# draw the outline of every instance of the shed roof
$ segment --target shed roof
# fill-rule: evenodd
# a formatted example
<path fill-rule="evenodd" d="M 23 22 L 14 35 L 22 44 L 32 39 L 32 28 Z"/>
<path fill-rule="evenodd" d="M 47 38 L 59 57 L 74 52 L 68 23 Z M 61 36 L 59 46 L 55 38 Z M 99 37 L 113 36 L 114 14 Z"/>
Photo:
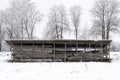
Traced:
<path fill-rule="evenodd" d="M 23 45 L 27 44 L 32 45 L 33 43 L 36 44 L 42 44 L 43 43 L 47 45 L 47 44 L 52 45 L 53 45 L 54 42 L 56 45 L 56 46 L 60 46 L 63 47 L 65 43 L 67 44 L 71 44 L 67 46 L 74 47 L 75 47 L 75 44 L 78 43 L 79 45 L 77 46 L 84 47 L 89 47 L 89 44 L 91 44 L 91 47 L 96 47 L 94 46 L 99 47 L 101 47 L 101 43 L 103 48 L 104 47 L 108 45 L 108 43 L 109 45 L 112 40 L 69 40 L 63 39 L 65 40 L 6 40 L 6 41 L 9 45 L 12 44 L 21 44 L 22 42 Z"/>
<path fill-rule="evenodd" d="M 6 40 L 7 43 L 15 43 L 13 42 L 17 43 L 21 42 L 25 43 L 29 43 L 33 42 L 38 43 L 48 43 L 51 42 L 49 43 L 57 42 L 55 43 L 60 42 L 62 42 L 60 43 L 64 42 L 62 43 L 67 42 L 65 43 L 69 42 L 67 43 L 71 42 L 75 43 L 73 42 L 78 43 L 109 43 L 113 40 L 70 40 L 64 39 L 62 40 Z"/>

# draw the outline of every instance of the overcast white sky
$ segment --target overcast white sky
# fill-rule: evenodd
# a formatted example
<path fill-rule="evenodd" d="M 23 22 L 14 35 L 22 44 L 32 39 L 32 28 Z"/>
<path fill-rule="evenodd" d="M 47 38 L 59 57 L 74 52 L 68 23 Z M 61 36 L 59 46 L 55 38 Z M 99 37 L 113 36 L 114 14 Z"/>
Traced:
<path fill-rule="evenodd" d="M 92 8 L 94 4 L 94 2 L 97 0 L 31 0 L 33 3 L 34 1 L 37 7 L 37 11 L 38 10 L 45 15 L 44 16 L 42 19 L 44 19 L 39 23 L 41 24 L 37 24 L 36 27 L 35 35 L 41 38 L 43 34 L 42 34 L 46 25 L 48 13 L 49 13 L 49 9 L 54 5 L 61 5 L 61 4 L 65 6 L 68 13 L 70 11 L 68 11 L 70 7 L 76 5 L 80 5 L 82 9 L 81 23 L 81 27 L 83 27 L 86 23 L 90 28 L 91 24 L 91 16 L 90 11 Z M 10 0 L 0 0 L 0 10 L 3 10 L 8 7 L 9 3 L 9 1 L 12 1 Z M 120 38 L 116 38 L 117 40 Z"/>

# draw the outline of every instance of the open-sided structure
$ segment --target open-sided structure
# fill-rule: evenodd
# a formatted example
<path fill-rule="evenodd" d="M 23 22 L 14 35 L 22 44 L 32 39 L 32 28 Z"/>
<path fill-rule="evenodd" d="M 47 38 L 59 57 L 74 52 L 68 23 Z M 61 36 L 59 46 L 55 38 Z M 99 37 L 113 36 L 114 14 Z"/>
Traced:
<path fill-rule="evenodd" d="M 6 40 L 6 42 L 10 45 L 11 49 L 13 52 L 12 54 L 14 62 L 15 61 L 66 61 L 84 61 L 109 61 L 110 57 L 109 53 L 110 49 L 110 44 L 111 40 L 96 40 L 98 41 L 92 40 Z"/>

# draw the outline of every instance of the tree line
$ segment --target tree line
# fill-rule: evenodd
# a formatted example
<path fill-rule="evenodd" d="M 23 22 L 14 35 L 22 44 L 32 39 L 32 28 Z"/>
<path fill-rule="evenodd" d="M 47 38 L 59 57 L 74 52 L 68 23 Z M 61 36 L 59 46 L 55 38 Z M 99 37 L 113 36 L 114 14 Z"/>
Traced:
<path fill-rule="evenodd" d="M 82 19 L 81 20 L 82 9 L 80 5 L 75 5 L 71 6 L 69 10 L 69 14 L 64 5 L 55 5 L 50 8 L 48 15 L 48 21 L 46 22 L 44 39 L 64 39 L 64 36 L 66 32 L 71 32 L 71 26 L 74 30 L 75 39 L 77 40 L 80 39 L 91 39 L 88 37 L 93 37 L 101 39 L 110 39 L 110 35 L 114 33 L 119 33 L 119 27 L 120 15 L 119 17 L 120 11 L 120 5 L 119 1 L 115 0 L 96 0 L 90 12 L 91 12 L 92 20 L 92 26 L 84 25 L 91 28 L 88 28 L 90 29 L 81 26 L 80 23 Z M 0 10 L 0 52 L 1 50 L 1 46 L 5 39 L 22 39 L 20 40 L 29 39 L 35 39 L 34 34 L 36 24 L 42 22 L 40 21 L 44 20 L 41 12 L 37 10 L 36 11 L 36 6 L 34 2 L 32 2 L 29 0 L 12 0 L 9 5 L 5 10 Z M 80 30 L 80 27 L 84 28 L 82 29 L 84 30 Z"/>

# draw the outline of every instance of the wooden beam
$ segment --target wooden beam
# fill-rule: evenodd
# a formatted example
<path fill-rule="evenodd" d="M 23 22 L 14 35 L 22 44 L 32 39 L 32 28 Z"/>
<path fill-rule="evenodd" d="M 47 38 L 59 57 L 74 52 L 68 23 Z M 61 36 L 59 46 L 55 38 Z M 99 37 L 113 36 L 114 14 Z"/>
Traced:
<path fill-rule="evenodd" d="M 21 50 L 20 48 L 21 52 L 24 52 L 23 47 L 22 41 L 20 47 L 21 45 Z"/>
<path fill-rule="evenodd" d="M 102 62 L 102 57 L 103 51 L 102 42 L 101 44 L 101 60 Z"/>
<path fill-rule="evenodd" d="M 76 43 L 76 54 L 78 54 L 78 43 Z"/>
<path fill-rule="evenodd" d="M 89 55 L 90 53 L 90 42 L 89 44 Z"/>
<path fill-rule="evenodd" d="M 64 59 L 65 63 L 66 61 L 66 56 L 67 58 L 66 53 L 66 41 L 65 44 L 65 48 Z"/>
<path fill-rule="evenodd" d="M 34 45 L 34 41 L 33 44 L 33 55 L 34 53 L 34 47 L 35 49 Z"/>
<path fill-rule="evenodd" d="M 45 52 L 44 47 L 44 43 L 42 43 L 42 49 L 43 47 L 42 52 L 43 56 Z"/>
<path fill-rule="evenodd" d="M 21 43 L 21 51 L 23 49 L 22 42 Z"/>
<path fill-rule="evenodd" d="M 95 52 L 96 50 L 96 43 L 95 45 Z"/>
<path fill-rule="evenodd" d="M 90 42 L 89 44 L 89 56 L 90 54 Z M 90 60 L 90 57 L 89 58 Z"/>
<path fill-rule="evenodd" d="M 21 50 L 20 48 L 21 52 L 23 52 L 23 46 L 21 41 Z M 21 60 L 24 58 L 20 57 Z"/>
<path fill-rule="evenodd" d="M 109 58 L 109 52 L 108 54 L 109 50 L 109 44 L 107 44 L 106 49 L 105 47 L 107 56 L 105 57 Z"/>
<path fill-rule="evenodd" d="M 54 41 L 53 46 L 54 51 L 53 56 L 55 62 L 55 43 Z"/>
<path fill-rule="evenodd" d="M 108 48 L 108 57 L 110 60 L 110 43 L 107 45 L 109 45 Z"/>
<path fill-rule="evenodd" d="M 83 45 L 85 45 L 84 48 L 84 54 L 86 51 L 86 44 Z"/>
<path fill-rule="evenodd" d="M 15 51 L 12 49 L 14 45 L 13 44 L 12 42 L 10 45 L 10 51 L 14 51 L 13 52 Z"/>

